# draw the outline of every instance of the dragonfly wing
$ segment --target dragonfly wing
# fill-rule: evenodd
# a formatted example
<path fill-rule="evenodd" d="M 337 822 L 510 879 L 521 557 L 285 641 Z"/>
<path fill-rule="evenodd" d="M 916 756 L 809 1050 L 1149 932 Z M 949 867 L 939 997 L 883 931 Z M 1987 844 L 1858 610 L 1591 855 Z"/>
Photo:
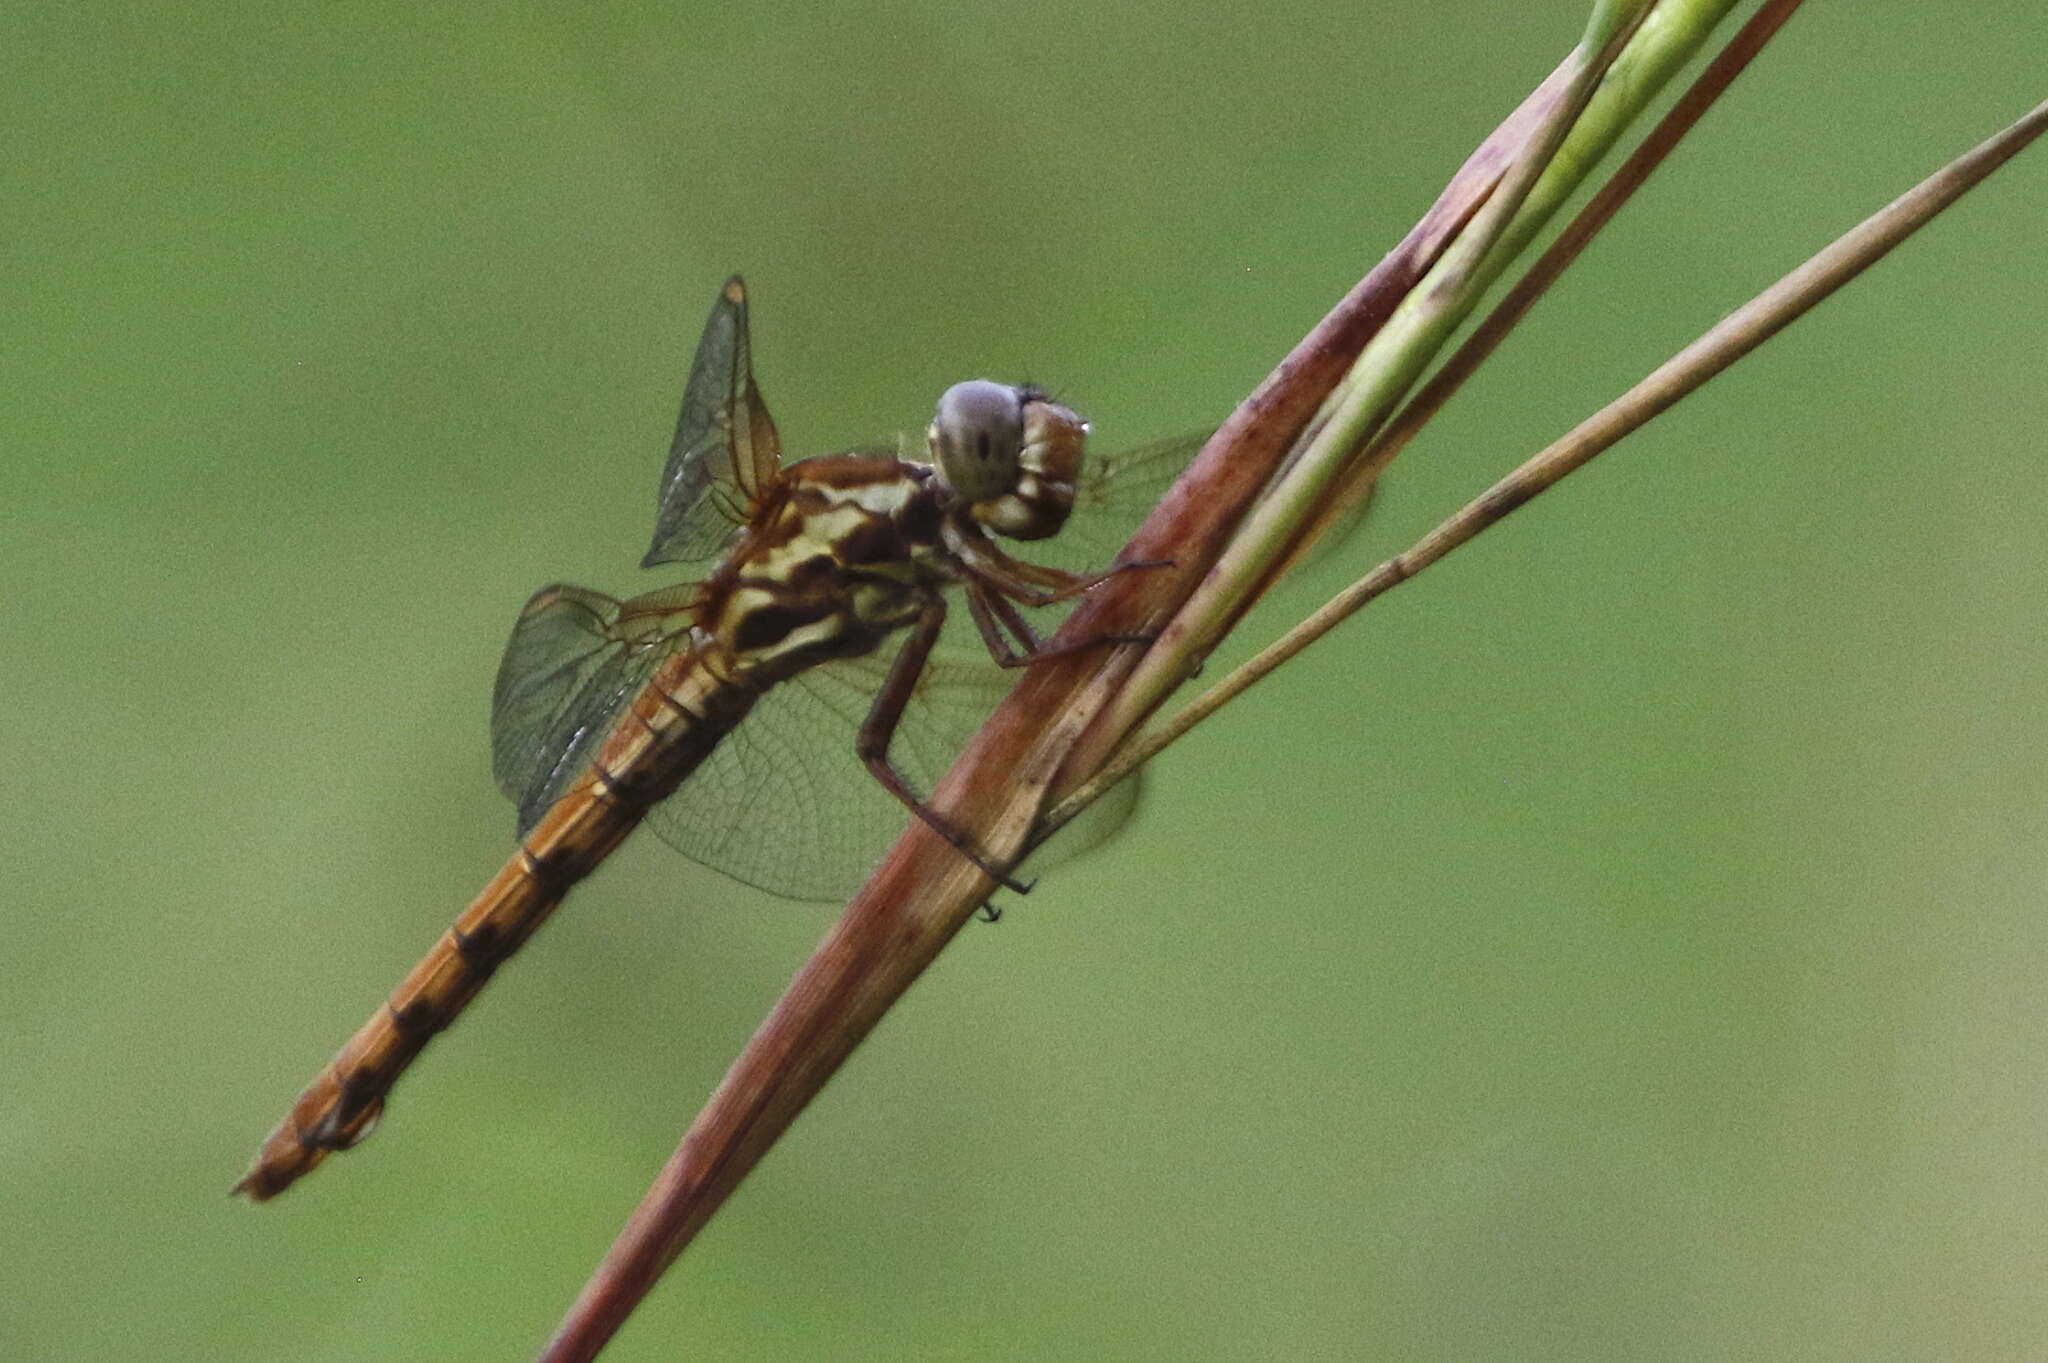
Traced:
<path fill-rule="evenodd" d="M 856 887 L 903 826 L 909 812 L 871 776 L 855 754 L 855 736 L 887 671 L 887 652 L 879 656 L 818 664 L 772 688 L 679 789 L 653 809 L 648 822 L 665 841 L 699 862 L 761 889 L 796 899 L 839 899 Z M 1010 681 L 992 666 L 935 655 L 892 740 L 891 758 L 916 790 L 927 791 L 1005 692 Z"/>
<path fill-rule="evenodd" d="M 1211 432 L 1200 432 L 1089 459 L 1077 486 L 1074 510 L 1059 536 L 1029 546 L 1028 556 L 1036 562 L 1080 572 L 1099 571 L 1114 561 L 1120 550 L 1210 438 Z M 1315 525 L 1312 540 L 1289 556 L 1282 573 L 1307 562 L 1317 562 L 1342 544 L 1362 521 L 1372 502 L 1373 484 L 1367 482 L 1354 488 Z"/>
<path fill-rule="evenodd" d="M 739 276 L 725 283 L 705 325 L 686 385 L 682 405 L 660 487 L 656 527 L 642 567 L 712 558 L 723 550 L 781 467 L 780 438 L 752 377 L 746 289 Z"/>
<path fill-rule="evenodd" d="M 852 893 L 913 816 L 875 780 L 855 755 L 855 737 L 888 670 L 890 654 L 820 664 L 771 689 L 682 787 L 654 808 L 648 820 L 659 836 L 686 855 L 745 883 L 792 899 L 841 899 Z M 957 634 L 935 653 L 893 737 L 889 757 L 915 790 L 928 794 L 1015 681 Z M 1109 808 L 1032 860 L 1034 868 L 1086 851 L 1112 833 L 1136 804 L 1136 783 L 1100 802 Z"/>
<path fill-rule="evenodd" d="M 1107 567 L 1207 441 L 1211 433 L 1204 431 L 1087 459 L 1077 486 L 1073 511 L 1059 534 L 1046 540 L 1032 542 L 1024 552 L 1031 561 L 1078 572 L 1099 571 Z"/>
<path fill-rule="evenodd" d="M 797 899 L 841 899 L 859 885 L 911 816 L 854 757 L 855 736 L 888 669 L 889 652 L 821 664 L 772 689 L 680 789 L 653 809 L 648 822 L 663 839 L 693 859 L 758 888 Z M 915 790 L 928 793 L 1016 680 L 994 666 L 957 610 L 945 643 L 929 664 L 891 743 L 891 759 Z M 1097 571 L 1109 563 L 1209 437 L 1206 432 L 1151 444 L 1090 462 L 1077 493 L 1077 512 L 1061 535 L 1031 544 L 1030 558 L 1075 571 Z M 1135 776 L 1104 797 L 1026 863 L 1035 870 L 1077 856 L 1113 836 L 1136 810 L 1141 784 Z M 1043 633 L 1049 634 L 1069 606 L 1042 612 Z"/>
<path fill-rule="evenodd" d="M 494 690 L 492 728 L 494 779 L 517 806 L 522 837 L 588 766 L 615 721 L 662 663 L 688 643 L 694 587 L 671 588 L 623 603 L 601 593 L 559 584 L 542 589 L 522 609 L 503 657 Z"/>

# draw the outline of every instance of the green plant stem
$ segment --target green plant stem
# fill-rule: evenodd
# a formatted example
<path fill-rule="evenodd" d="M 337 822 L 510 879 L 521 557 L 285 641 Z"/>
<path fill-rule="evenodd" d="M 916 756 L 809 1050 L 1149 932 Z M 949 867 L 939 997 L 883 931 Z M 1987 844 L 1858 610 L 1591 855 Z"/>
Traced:
<path fill-rule="evenodd" d="M 1620 397 L 1488 489 L 1403 552 L 1385 561 L 1160 726 L 1118 752 L 1099 774 L 1047 814 L 1055 827 L 1099 794 L 1374 599 L 1446 556 L 1700 387 L 1796 320 L 1918 230 L 2048 129 L 2048 102 L 2042 103 L 2009 128 L 1979 145 L 1864 221 L 1722 321 Z"/>
<path fill-rule="evenodd" d="M 1577 51 L 1578 64 L 1565 91 L 1532 130 L 1506 179 L 1426 278 L 1406 298 L 1340 384 L 1305 449 L 1246 519 L 1239 534 L 1137 667 L 1100 730 L 1119 739 L 1135 730 L 1198 665 L 1237 621 L 1314 523 L 1351 461 L 1477 302 L 1488 284 L 1546 221 L 1679 64 L 1691 56 L 1734 0 L 1668 0 L 1659 5 L 1601 5 Z"/>

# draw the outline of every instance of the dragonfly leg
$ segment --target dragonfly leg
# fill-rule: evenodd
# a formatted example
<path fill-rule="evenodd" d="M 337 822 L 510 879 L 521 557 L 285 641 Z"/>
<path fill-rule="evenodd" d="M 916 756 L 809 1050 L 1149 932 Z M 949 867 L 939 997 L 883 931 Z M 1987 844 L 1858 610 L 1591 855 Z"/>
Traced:
<path fill-rule="evenodd" d="M 1064 656 L 1098 646 L 1130 643 L 1149 644 L 1158 636 L 1150 634 L 1100 634 L 1072 643 L 1049 646 L 1039 637 L 1028 621 L 1010 600 L 974 578 L 966 583 L 966 597 L 970 613 L 994 661 L 1001 667 L 1023 667 L 1046 658 Z M 1011 643 L 1012 636 L 1025 647 L 1020 653 Z"/>
<path fill-rule="evenodd" d="M 1169 565 L 1167 561 L 1139 561 L 1120 563 L 1098 573 L 1078 574 L 1013 558 L 984 535 L 953 533 L 950 527 L 945 543 L 969 574 L 1005 597 L 1028 606 L 1044 606 L 1073 598 L 1123 572 Z"/>
<path fill-rule="evenodd" d="M 1041 607 L 1069 600 L 1126 572 L 1173 566 L 1170 560 L 1150 560 L 1119 563 L 1097 573 L 1077 574 L 1029 563 L 996 551 L 986 559 L 974 563 L 975 571 L 1001 595 L 1026 606 Z"/>
<path fill-rule="evenodd" d="M 992 659 L 1000 666 L 1013 667 L 1024 665 L 1042 647 L 1042 641 L 1028 622 L 1011 602 L 976 579 L 969 578 L 965 586 L 965 595 L 970 614 Z M 1024 646 L 1021 652 L 1012 644 L 1013 639 Z"/>
<path fill-rule="evenodd" d="M 859 731 L 855 751 L 876 780 L 979 869 L 1002 886 L 1019 894 L 1028 893 L 1030 886 L 1011 877 L 996 866 L 976 846 L 973 839 L 923 802 L 888 759 L 889 744 L 943 629 L 947 606 L 942 596 L 933 595 L 898 654 Z"/>

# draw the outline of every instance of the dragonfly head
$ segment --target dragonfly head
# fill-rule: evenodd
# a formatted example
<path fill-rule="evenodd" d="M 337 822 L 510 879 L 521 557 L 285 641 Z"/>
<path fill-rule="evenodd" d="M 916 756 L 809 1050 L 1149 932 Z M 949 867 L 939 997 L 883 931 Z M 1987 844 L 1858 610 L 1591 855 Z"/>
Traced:
<path fill-rule="evenodd" d="M 1046 538 L 1060 531 L 1074 503 L 1076 481 L 1081 473 L 1088 424 L 1081 416 L 1033 386 L 1016 387 L 976 379 L 955 385 L 942 395 L 928 433 L 932 461 L 946 487 L 967 506 L 972 517 L 993 532 L 1023 541 Z"/>

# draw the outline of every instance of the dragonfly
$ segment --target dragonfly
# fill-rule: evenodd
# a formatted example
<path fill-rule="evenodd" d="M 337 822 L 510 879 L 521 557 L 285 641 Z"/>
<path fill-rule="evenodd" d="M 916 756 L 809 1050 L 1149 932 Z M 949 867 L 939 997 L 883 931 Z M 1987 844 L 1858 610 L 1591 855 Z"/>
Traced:
<path fill-rule="evenodd" d="M 659 491 L 654 534 L 641 566 L 709 565 L 704 576 L 623 601 L 569 584 L 545 586 L 521 609 L 496 677 L 492 721 L 494 779 L 517 806 L 517 848 L 475 899 L 298 1098 L 234 1191 L 263 1202 L 372 1132 L 400 1075 L 581 881 L 643 821 L 685 855 L 768 891 L 796 899 L 838 898 L 858 882 L 910 809 L 1001 883 L 1012 884 L 920 797 L 1009 687 L 1005 671 L 1052 652 L 1019 607 L 1058 608 L 1132 563 L 1089 572 L 1010 556 L 993 537 L 1044 542 L 1066 530 L 1067 557 L 1103 565 L 1207 437 L 1196 435 L 1089 462 L 1084 456 L 1088 422 L 1040 388 L 973 379 L 946 390 L 926 434 L 926 459 L 870 447 L 783 464 L 779 434 L 752 376 L 747 288 L 737 275 L 721 288 L 696 350 Z M 950 637 L 948 596 L 962 595 L 981 648 L 971 653 Z M 1133 792 L 1098 816 L 1070 855 L 1115 832 L 1136 796 Z M 876 652 L 896 635 L 904 640 L 886 665 Z"/>

